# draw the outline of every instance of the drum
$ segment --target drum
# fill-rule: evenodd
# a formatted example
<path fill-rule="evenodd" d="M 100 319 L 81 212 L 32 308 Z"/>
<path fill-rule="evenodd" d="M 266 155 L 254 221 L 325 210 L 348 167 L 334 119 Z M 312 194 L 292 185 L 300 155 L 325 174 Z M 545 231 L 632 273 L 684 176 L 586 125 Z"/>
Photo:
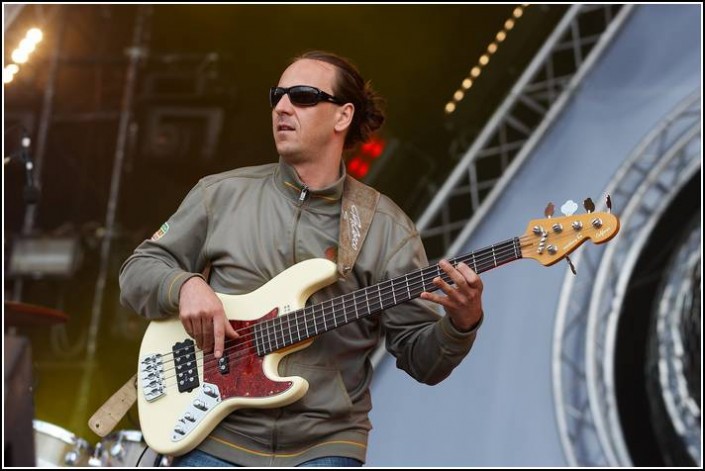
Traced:
<path fill-rule="evenodd" d="M 33 423 L 35 443 L 36 467 L 55 467 L 78 466 L 87 466 L 91 453 L 91 447 L 88 442 L 75 436 L 74 434 L 60 427 L 50 423 L 34 419 Z"/>
<path fill-rule="evenodd" d="M 106 435 L 97 446 L 92 461 L 92 465 L 99 461 L 101 466 L 108 467 L 149 467 L 168 466 L 169 460 L 159 455 L 147 446 L 143 440 L 141 432 L 136 430 L 123 430 Z"/>

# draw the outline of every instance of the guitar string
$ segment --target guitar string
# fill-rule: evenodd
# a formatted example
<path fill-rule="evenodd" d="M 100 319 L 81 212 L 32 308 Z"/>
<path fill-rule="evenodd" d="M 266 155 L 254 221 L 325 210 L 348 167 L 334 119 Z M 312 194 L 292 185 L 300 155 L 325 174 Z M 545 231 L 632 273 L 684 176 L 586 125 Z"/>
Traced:
<path fill-rule="evenodd" d="M 283 327 L 284 320 L 293 316 L 313 314 L 314 325 L 310 328 L 316 332 L 314 336 L 329 330 L 328 325 L 329 320 L 336 328 L 341 320 L 346 320 L 347 308 L 354 310 L 361 298 L 365 301 L 372 312 L 383 310 L 387 303 L 398 298 L 402 299 L 396 305 L 418 297 L 428 281 L 429 287 L 426 291 L 433 291 L 440 289 L 431 283 L 433 279 L 439 276 L 448 283 L 452 283 L 451 278 L 436 265 L 422 269 L 407 275 L 407 282 L 400 286 L 394 286 L 394 281 L 403 279 L 404 275 L 375 285 L 380 287 L 374 297 L 380 300 L 369 303 L 369 292 L 373 287 L 364 288 L 320 303 L 322 315 L 317 315 L 312 306 L 298 310 L 286 316 L 278 317 L 239 329 L 238 332 L 249 332 L 237 339 L 227 340 L 224 354 L 241 346 L 240 343 L 253 343 L 248 338 L 256 335 L 253 331 L 254 327 L 260 327 L 260 337 L 283 334 L 279 338 L 285 341 L 286 337 L 293 340 L 294 329 L 288 321 L 289 327 Z M 454 263 L 470 262 L 479 273 L 519 258 L 517 242 L 522 242 L 514 239 L 485 250 L 491 253 L 477 255 L 483 250 L 452 259 Z M 246 356 L 257 350 L 257 345 L 250 345 L 244 349 L 240 348 L 236 356 L 229 355 L 228 361 L 236 361 L 241 357 Z M 212 356 L 203 363 L 204 372 L 218 367 L 218 359 Z M 196 349 L 195 353 L 201 360 L 204 355 L 202 350 Z M 164 373 L 173 371 L 177 365 L 164 369 Z M 326 304 L 330 309 L 332 316 L 326 314 Z M 164 377 L 164 380 L 174 378 L 176 374 Z M 282 324 L 281 328 L 273 324 L 278 321 Z M 273 351 L 284 347 L 271 348 L 271 340 L 269 348 Z M 407 299 L 403 299 L 411 293 L 415 293 Z M 385 288 L 380 288 L 385 284 L 390 284 Z M 308 326 L 308 321 L 304 318 L 304 323 Z M 299 327 L 297 318 L 295 328 Z M 353 294 L 351 304 L 349 297 Z M 173 359 L 164 363 L 172 363 Z M 166 353 L 162 358 L 169 357 Z M 314 312 L 308 314 L 306 310 Z M 357 320 L 357 316 L 351 320 Z"/>
<path fill-rule="evenodd" d="M 252 341 L 245 340 L 245 348 L 241 345 L 236 345 L 225 349 L 225 353 L 227 353 L 231 350 L 239 350 L 233 355 L 228 355 L 228 361 L 238 361 L 240 358 L 248 356 L 255 351 L 257 351 L 257 345 L 252 345 Z M 415 293 L 410 299 L 417 297 L 421 292 L 418 280 L 412 282 L 408 288 L 404 286 L 397 286 L 392 292 L 399 292 L 401 298 L 412 291 Z M 203 361 L 202 367 L 204 371 L 204 374 L 218 368 L 218 359 L 211 355 L 207 360 Z M 165 368 L 163 372 L 165 375 L 163 380 L 166 381 L 174 378 L 177 374 L 174 370 L 177 367 L 174 363 L 173 367 Z M 342 316 L 334 311 L 336 298 L 325 302 L 331 304 L 332 319 L 333 323 L 337 325 L 338 319 Z M 511 259 L 503 259 L 510 250 L 508 248 L 501 251 L 495 251 L 495 259 L 498 255 L 501 262 L 509 261 Z M 487 260 L 483 260 L 476 264 L 479 265 L 483 265 L 479 268 L 483 270 L 489 267 L 498 266 L 497 260 L 486 264 Z M 436 267 L 427 267 L 433 270 L 424 270 L 427 272 L 432 271 L 430 275 L 426 273 L 425 276 L 428 280 L 429 276 L 432 278 L 439 276 L 439 269 Z M 205 355 L 203 351 L 199 349 L 188 355 L 195 355 L 196 359 L 201 360 L 203 359 Z M 372 303 L 376 307 L 380 308 L 376 310 L 382 310 L 385 304 L 385 300 L 379 303 Z M 320 315 L 317 318 L 314 310 L 314 328 L 317 329 L 319 323 Z M 363 294 L 363 298 L 368 299 L 364 289 L 358 291 L 355 298 L 359 298 L 358 294 Z M 394 299 L 394 293 L 391 297 L 387 295 L 386 300 L 387 302 Z M 443 272 L 446 282 L 450 281 L 449 277 Z M 432 284 L 433 290 L 429 289 L 428 291 L 434 291 L 439 288 Z M 305 310 L 300 310 L 295 313 L 301 313 L 306 314 Z M 249 326 L 245 329 L 251 331 L 254 326 Z M 324 312 L 323 317 L 329 317 L 325 313 L 325 309 L 321 309 Z M 290 338 L 294 331 L 290 330 L 289 333 Z M 239 339 L 235 339 L 233 342 L 241 341 L 242 337 Z M 265 335 L 261 332 L 260 339 Z M 172 363 L 171 361 L 167 361 L 163 364 Z M 249 337 L 257 334 L 250 333 Z M 399 303 L 407 301 L 405 298 L 403 301 L 399 301 Z M 460 256 L 457 261 L 462 261 Z M 174 374 L 166 375 L 174 371 Z M 513 247 L 511 251 L 515 251 Z M 392 280 L 387 280 L 391 283 Z M 468 256 L 464 258 L 471 258 Z M 353 301 L 355 304 L 357 301 Z M 269 322 L 269 320 L 264 322 Z M 261 323 L 256 325 L 261 325 Z M 339 297 L 343 298 L 344 296 Z"/>
<path fill-rule="evenodd" d="M 456 263 L 472 259 L 475 265 L 475 269 L 479 274 L 486 269 L 497 267 L 504 263 L 520 258 L 520 256 L 500 261 L 503 263 L 494 263 L 481 267 L 481 271 L 477 271 L 477 266 L 484 263 L 490 257 L 489 253 L 483 258 L 482 252 L 492 251 L 492 258 L 495 259 L 500 255 L 508 250 L 515 251 L 518 249 L 523 249 L 527 246 L 535 245 L 531 241 L 536 241 L 536 237 L 529 235 L 522 235 L 522 236 L 506 241 L 484 249 L 481 249 L 475 252 L 452 259 L 450 260 Z M 434 267 L 427 267 L 407 275 L 407 287 L 406 291 L 410 293 L 409 280 L 416 280 L 411 283 L 414 284 L 418 283 L 416 279 L 420 275 L 422 283 L 425 283 L 424 279 L 428 276 L 427 271 L 435 269 L 438 272 L 440 272 L 437 265 Z M 319 304 L 321 306 L 326 303 L 330 303 L 332 308 L 334 308 L 335 301 L 341 298 L 349 297 L 352 294 L 353 296 L 353 306 L 357 305 L 357 294 L 364 292 L 363 296 L 367 301 L 367 292 L 370 287 L 359 290 L 355 292 L 346 294 Z M 559 245 L 562 240 L 567 239 L 574 240 L 574 235 L 569 232 L 557 234 L 553 232 L 551 241 Z M 252 336 L 257 335 L 252 333 L 252 329 L 263 324 L 272 324 L 276 321 L 281 320 L 283 317 L 276 317 L 276 318 L 239 329 L 239 331 L 249 331 Z M 226 340 L 225 344 L 230 343 L 231 346 L 224 348 L 224 353 L 230 350 L 239 348 L 238 345 L 233 345 L 242 342 L 245 337 L 241 336 L 240 338 L 231 340 Z M 241 350 L 239 356 L 230 356 L 228 360 L 236 360 L 243 356 L 250 354 L 252 349 L 257 350 L 257 345 L 248 347 L 246 350 Z M 206 360 L 203 365 L 204 371 L 210 371 L 214 362 L 216 364 L 215 368 L 217 368 L 218 359 L 213 358 L 209 360 Z M 303 308 L 286 316 L 296 315 L 303 313 L 305 318 L 307 308 Z M 449 276 L 443 272 L 432 277 L 440 276 L 447 282 L 451 281 Z M 404 291 L 404 287 L 399 287 L 399 289 L 393 288 L 392 295 L 394 298 L 397 291 Z M 379 310 L 384 309 L 384 302 L 380 295 Z M 503 248 L 498 251 L 496 249 L 497 247 L 506 245 L 507 243 L 511 243 L 511 247 Z M 200 349 L 195 353 L 202 358 L 206 354 Z M 333 323 L 337 326 L 337 314 L 333 311 Z M 326 319 L 325 308 L 322 306 L 324 325 L 326 325 Z M 315 316 L 315 309 L 314 311 L 314 329 L 317 329 L 317 319 Z M 293 331 L 289 329 L 289 336 L 293 341 Z M 399 303 L 405 302 L 416 297 L 421 293 L 415 295 L 407 300 L 401 301 Z M 434 291 L 438 289 L 435 285 L 431 285 L 433 289 L 429 289 L 428 291 Z M 582 244 L 578 244 L 566 253 L 569 253 Z M 343 302 L 343 309 L 345 313 L 346 299 Z M 164 380 L 173 378 L 175 376 L 170 376 Z M 164 355 L 165 357 L 173 354 L 169 353 Z M 554 222 L 560 222 L 563 218 L 559 219 Z M 417 286 L 413 289 L 416 293 Z M 392 283 L 395 280 L 387 280 Z M 599 216 L 599 214 L 595 214 L 593 216 Z M 589 237 L 583 239 L 584 242 Z M 408 279 L 410 274 L 412 278 Z M 276 347 L 280 349 L 284 347 Z M 378 284 L 380 285 L 388 282 Z M 395 279 L 401 279 L 401 277 Z M 170 369 L 164 370 L 169 371 Z M 268 325 L 266 327 L 268 330 Z"/>
<path fill-rule="evenodd" d="M 239 351 L 229 354 L 229 351 L 238 349 L 235 347 L 226 348 L 226 354 L 228 354 L 228 366 L 234 368 L 238 368 L 237 363 L 246 357 L 250 357 L 257 351 L 257 347 L 252 345 L 252 341 L 249 341 L 240 346 Z M 211 355 L 204 360 L 202 366 L 204 378 L 213 372 L 218 370 L 218 360 Z M 166 375 L 163 379 L 167 392 L 174 389 L 179 384 L 169 381 L 177 375 L 175 374 Z M 198 350 L 195 354 L 200 361 L 207 356 L 202 350 Z M 166 368 L 165 373 L 174 369 L 175 368 Z M 422 291 L 413 291 L 419 293 Z M 258 354 L 257 358 L 261 358 Z"/>

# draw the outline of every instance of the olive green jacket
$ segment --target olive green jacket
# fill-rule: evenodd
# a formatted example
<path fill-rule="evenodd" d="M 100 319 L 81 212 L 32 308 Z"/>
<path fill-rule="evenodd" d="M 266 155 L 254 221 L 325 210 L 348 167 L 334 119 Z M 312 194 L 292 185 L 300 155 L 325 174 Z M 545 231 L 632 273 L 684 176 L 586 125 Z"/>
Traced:
<path fill-rule="evenodd" d="M 306 190 L 293 168 L 281 161 L 275 164 L 239 169 L 202 178 L 186 197 L 178 209 L 151 239 L 144 241 L 125 262 L 120 271 L 121 303 L 149 319 L 177 315 L 180 287 L 190 277 L 199 276 L 210 262 L 209 283 L 216 292 L 241 295 L 255 290 L 287 268 L 310 257 L 336 259 L 344 175 L 334 185 L 319 191 Z M 370 357 L 383 337 L 388 351 L 396 358 L 397 366 L 422 383 L 435 384 L 446 378 L 470 350 L 476 332 L 463 333 L 454 328 L 447 317 L 436 314 L 436 305 L 416 299 L 317 336 L 309 347 L 285 356 L 279 366 L 281 376 L 302 376 L 311 384 L 306 396 L 288 406 L 274 409 L 242 409 L 231 413 L 198 448 L 230 462 L 248 466 L 292 466 L 320 456 L 348 456 L 364 462 L 370 425 L 368 414 L 372 406 L 369 388 L 373 373 Z M 308 301 L 317 303 L 427 266 L 427 259 L 419 236 L 409 218 L 387 197 L 381 196 L 357 261 L 349 276 L 315 293 Z"/>

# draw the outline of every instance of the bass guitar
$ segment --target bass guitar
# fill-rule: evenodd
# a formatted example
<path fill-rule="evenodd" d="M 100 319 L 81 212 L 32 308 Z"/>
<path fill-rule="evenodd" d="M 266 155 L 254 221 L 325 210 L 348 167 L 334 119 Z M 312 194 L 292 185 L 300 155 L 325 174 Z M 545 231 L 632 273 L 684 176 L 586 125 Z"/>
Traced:
<path fill-rule="evenodd" d="M 285 355 L 307 347 L 315 336 L 415 298 L 423 292 L 437 289 L 432 280 L 439 276 L 449 283 L 450 279 L 436 264 L 311 306 L 306 306 L 306 301 L 313 293 L 337 280 L 337 266 L 327 259 L 311 259 L 292 266 L 255 291 L 244 295 L 217 294 L 221 300 L 228 318 L 241 337 L 227 340 L 222 358 L 216 359 L 212 353 L 199 350 L 184 329 L 178 317 L 152 321 L 145 332 L 140 349 L 138 369 L 138 406 L 143 435 L 148 445 L 159 453 L 178 456 L 193 449 L 230 413 L 239 408 L 273 408 L 291 404 L 306 394 L 310 384 L 302 377 L 279 377 L 278 364 Z M 522 258 L 532 258 L 547 267 L 566 257 L 588 239 L 599 245 L 613 238 L 619 230 L 619 219 L 610 213 L 590 212 L 579 215 L 531 220 L 524 234 L 449 260 L 454 265 L 464 262 L 478 274 Z"/>

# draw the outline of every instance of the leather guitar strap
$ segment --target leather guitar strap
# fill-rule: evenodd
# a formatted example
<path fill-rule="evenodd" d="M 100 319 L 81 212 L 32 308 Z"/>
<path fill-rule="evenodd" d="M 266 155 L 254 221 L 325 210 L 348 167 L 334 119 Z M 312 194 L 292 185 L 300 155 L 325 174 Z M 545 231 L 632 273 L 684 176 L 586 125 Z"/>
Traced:
<path fill-rule="evenodd" d="M 378 191 L 356 180 L 348 175 L 345 181 L 343 192 L 340 222 L 338 256 L 338 272 L 340 277 L 344 278 L 352 271 L 371 224 L 380 195 Z"/>
<path fill-rule="evenodd" d="M 135 402 L 137 398 L 137 374 L 135 374 L 98 409 L 89 420 L 88 424 L 92 431 L 101 437 L 105 437 L 109 433 L 110 433 Z"/>

